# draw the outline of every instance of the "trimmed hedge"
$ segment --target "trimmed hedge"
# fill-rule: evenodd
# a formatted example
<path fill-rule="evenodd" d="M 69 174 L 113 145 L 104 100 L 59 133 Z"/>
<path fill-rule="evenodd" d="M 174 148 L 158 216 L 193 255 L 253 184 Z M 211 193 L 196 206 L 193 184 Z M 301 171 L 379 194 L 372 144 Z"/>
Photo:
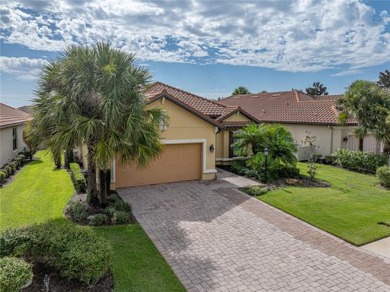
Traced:
<path fill-rule="evenodd" d="M 62 277 L 70 279 L 77 279 L 92 286 L 108 271 L 110 261 L 112 257 L 112 252 L 109 243 L 104 239 L 100 237 L 96 237 L 92 231 L 69 224 L 60 224 L 53 222 L 49 222 L 23 228 L 6 230 L 0 237 L 0 256 L 13 256 L 26 258 L 29 261 L 42 263 L 54 268 L 60 273 Z"/>
<path fill-rule="evenodd" d="M 333 164 L 337 165 L 346 169 L 366 173 L 375 173 L 378 167 L 382 166 L 387 165 L 388 160 L 388 156 L 385 154 L 378 154 L 367 152 L 346 150 L 344 149 L 342 150 L 338 150 L 330 156 L 334 157 L 328 160 L 333 161 Z"/>
<path fill-rule="evenodd" d="M 75 188 L 78 193 L 83 193 L 86 191 L 86 187 L 87 187 L 85 178 L 81 171 L 79 164 L 75 163 L 70 163 L 71 178 L 73 182 Z"/>
<path fill-rule="evenodd" d="M 28 263 L 21 259 L 16 258 L 12 257 L 4 257 L 0 259 L 0 291 L 5 291 L 9 292 L 18 291 L 29 282 L 33 279 L 32 265 Z"/>
<path fill-rule="evenodd" d="M 390 188 L 390 167 L 386 166 L 381 166 L 383 167 L 379 167 L 376 172 L 376 176 L 377 176 L 381 185 L 387 188 Z"/>
<path fill-rule="evenodd" d="M 6 177 L 6 173 L 0 170 L 0 184 L 3 184 L 5 181 Z"/>

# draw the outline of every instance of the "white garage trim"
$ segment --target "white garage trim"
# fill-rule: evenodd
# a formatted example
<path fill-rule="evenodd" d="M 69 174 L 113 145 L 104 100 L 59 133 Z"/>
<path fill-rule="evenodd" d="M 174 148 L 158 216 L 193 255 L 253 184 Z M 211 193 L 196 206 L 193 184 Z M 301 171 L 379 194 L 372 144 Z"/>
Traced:
<path fill-rule="evenodd" d="M 180 139 L 178 140 L 162 140 L 162 143 L 165 144 L 188 144 L 201 143 L 203 152 L 202 155 L 202 170 L 203 174 L 214 173 L 218 172 L 214 169 L 206 169 L 206 158 L 207 144 L 207 140 L 205 139 Z"/>

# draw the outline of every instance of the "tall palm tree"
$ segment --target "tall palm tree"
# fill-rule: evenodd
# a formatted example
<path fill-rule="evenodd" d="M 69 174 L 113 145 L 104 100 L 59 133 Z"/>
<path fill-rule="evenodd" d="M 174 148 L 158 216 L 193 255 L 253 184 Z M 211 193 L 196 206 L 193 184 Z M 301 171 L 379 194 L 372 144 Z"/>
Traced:
<path fill-rule="evenodd" d="M 34 101 L 34 123 L 32 123 L 31 139 L 42 140 L 55 153 L 60 153 L 65 149 L 85 144 L 88 150 L 88 176 L 87 183 L 88 203 L 94 205 L 105 205 L 107 194 L 105 189 L 99 189 L 100 183 L 97 173 L 98 168 L 104 173 L 108 171 L 112 160 L 119 155 L 122 163 L 135 161 L 140 165 L 145 165 L 159 154 L 162 148 L 159 137 L 159 128 L 163 115 L 160 109 L 146 109 L 146 100 L 144 96 L 144 90 L 151 77 L 147 70 L 134 64 L 135 60 L 134 55 L 114 49 L 109 45 L 104 43 L 99 43 L 92 47 L 72 46 L 66 49 L 58 60 L 52 62 L 44 68 L 36 93 L 38 97 Z"/>

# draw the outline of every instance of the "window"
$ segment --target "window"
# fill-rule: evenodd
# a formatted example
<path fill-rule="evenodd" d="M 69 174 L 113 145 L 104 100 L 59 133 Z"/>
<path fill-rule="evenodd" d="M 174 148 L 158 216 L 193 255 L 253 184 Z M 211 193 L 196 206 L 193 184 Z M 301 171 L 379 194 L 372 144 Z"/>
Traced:
<path fill-rule="evenodd" d="M 236 142 L 237 142 L 237 140 L 234 136 L 234 132 L 230 131 L 229 134 L 229 158 L 239 157 L 238 156 L 237 149 L 234 149 L 236 148 L 231 146 Z"/>
<path fill-rule="evenodd" d="M 160 130 L 163 131 L 167 129 L 167 116 L 165 112 L 163 112 L 163 114 L 162 118 L 160 122 Z"/>
<path fill-rule="evenodd" d="M 12 129 L 12 139 L 13 147 L 13 151 L 17 150 L 17 129 L 16 127 Z"/>

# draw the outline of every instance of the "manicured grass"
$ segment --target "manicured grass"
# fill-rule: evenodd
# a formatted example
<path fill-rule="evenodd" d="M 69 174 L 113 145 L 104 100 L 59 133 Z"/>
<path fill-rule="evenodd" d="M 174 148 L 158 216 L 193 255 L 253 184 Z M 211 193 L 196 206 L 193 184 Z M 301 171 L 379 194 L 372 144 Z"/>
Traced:
<path fill-rule="evenodd" d="M 44 222 L 51 219 L 57 219 L 58 224 L 74 224 L 64 219 L 63 210 L 67 202 L 74 192 L 73 186 L 68 174 L 65 170 L 55 170 L 49 155 L 40 152 L 35 155 L 41 159 L 31 163 L 26 166 L 18 173 L 13 182 L 0 189 L 0 231 L 9 228 Z M 115 284 L 115 291 L 186 291 L 169 266 L 142 229 L 138 224 L 127 225 L 108 227 L 88 227 L 109 241 L 113 250 L 113 260 L 111 268 L 114 276 Z"/>
<path fill-rule="evenodd" d="M 64 169 L 58 170 L 54 169 L 54 165 L 51 161 L 50 157 L 47 153 L 40 151 L 34 156 L 41 159 L 29 163 L 20 171 L 16 175 L 13 182 L 6 185 L 0 189 L 0 230 L 10 227 L 14 227 L 28 225 L 35 223 L 40 223 L 52 219 L 63 218 L 63 211 L 64 207 L 74 192 L 72 184 L 68 174 Z"/>
<path fill-rule="evenodd" d="M 114 249 L 112 269 L 114 275 L 115 285 L 115 291 L 181 291 L 185 291 L 184 287 L 177 279 L 173 272 L 141 227 L 137 224 L 133 225 L 95 228 L 96 233 L 104 237 L 110 242 Z"/>
<path fill-rule="evenodd" d="M 257 198 L 276 207 L 351 243 L 358 246 L 365 244 L 390 235 L 390 227 L 378 224 L 380 222 L 390 223 L 390 191 L 377 187 L 378 182 L 375 176 L 356 173 L 331 166 L 321 165 L 318 171 L 318 178 L 330 182 L 333 186 L 329 188 L 313 188 L 289 187 L 272 191 Z M 307 172 L 306 164 L 300 162 L 298 166 L 301 170 L 302 175 Z"/>

